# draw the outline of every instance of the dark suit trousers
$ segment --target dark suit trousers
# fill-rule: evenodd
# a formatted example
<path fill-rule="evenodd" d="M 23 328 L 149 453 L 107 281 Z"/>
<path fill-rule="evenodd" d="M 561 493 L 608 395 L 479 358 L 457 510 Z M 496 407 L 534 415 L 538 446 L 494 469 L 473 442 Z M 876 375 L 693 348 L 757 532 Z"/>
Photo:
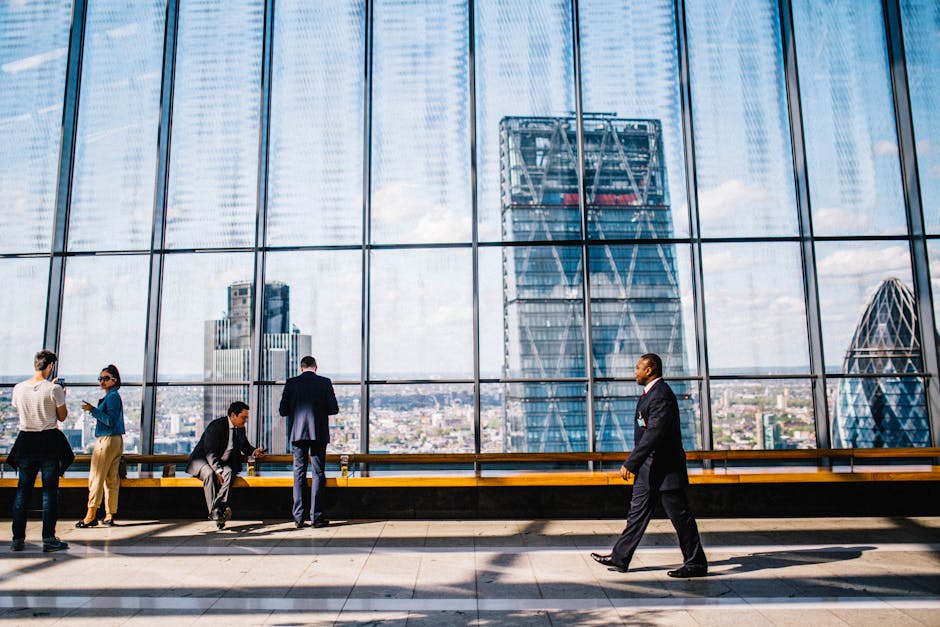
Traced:
<path fill-rule="evenodd" d="M 661 502 L 666 513 L 676 530 L 685 565 L 694 566 L 707 566 L 707 560 L 701 542 L 695 519 L 689 509 L 684 489 L 660 491 L 652 489 L 644 483 L 634 485 L 626 526 L 622 534 L 615 544 L 611 552 L 613 560 L 624 568 L 628 568 L 637 547 L 650 521 L 657 500 Z"/>
<path fill-rule="evenodd" d="M 295 522 L 302 522 L 304 518 L 303 491 L 306 484 L 306 476 L 308 464 L 308 452 L 312 463 L 312 484 L 310 498 L 310 518 L 312 522 L 325 516 L 325 493 L 326 481 L 325 472 L 327 443 L 314 440 L 301 440 L 292 442 L 293 464 L 293 504 L 292 513 Z"/>
<path fill-rule="evenodd" d="M 202 480 L 204 485 L 204 493 L 208 511 L 210 516 L 217 509 L 223 509 L 227 506 L 232 483 L 235 474 L 230 466 L 222 465 L 222 484 L 218 485 L 215 470 L 207 463 L 203 462 L 195 474 L 198 478 Z"/>

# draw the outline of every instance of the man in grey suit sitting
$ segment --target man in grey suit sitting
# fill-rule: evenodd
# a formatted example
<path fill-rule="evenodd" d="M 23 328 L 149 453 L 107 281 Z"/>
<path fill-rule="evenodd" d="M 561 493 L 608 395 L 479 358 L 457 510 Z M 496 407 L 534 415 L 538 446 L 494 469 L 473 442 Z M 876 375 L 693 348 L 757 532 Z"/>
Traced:
<path fill-rule="evenodd" d="M 296 528 L 302 528 L 304 524 L 303 490 L 306 480 L 308 457 L 312 460 L 312 486 L 310 498 L 310 518 L 312 526 L 316 528 L 329 526 L 325 511 L 325 478 L 326 448 L 330 440 L 329 425 L 329 416 L 340 413 L 331 380 L 316 374 L 317 364 L 313 356 L 305 356 L 300 360 L 301 374 L 287 380 L 279 406 L 280 415 L 287 417 L 287 430 L 293 456 L 293 504 L 292 513 Z"/>

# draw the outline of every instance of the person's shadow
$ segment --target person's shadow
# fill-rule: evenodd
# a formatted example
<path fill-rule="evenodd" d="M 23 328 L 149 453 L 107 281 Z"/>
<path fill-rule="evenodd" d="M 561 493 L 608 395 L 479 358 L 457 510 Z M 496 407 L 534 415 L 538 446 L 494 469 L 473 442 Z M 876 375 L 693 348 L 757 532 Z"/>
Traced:
<path fill-rule="evenodd" d="M 732 557 L 724 560 L 714 561 L 709 561 L 709 570 L 708 577 L 730 574 L 740 574 L 766 570 L 808 565 L 815 565 L 859 559 L 864 551 L 874 550 L 873 546 L 849 547 L 832 546 L 824 548 L 772 551 Z M 662 570 L 662 566 L 651 566 L 637 569 L 631 569 L 631 572 Z M 721 547 L 711 547 L 716 551 Z"/>

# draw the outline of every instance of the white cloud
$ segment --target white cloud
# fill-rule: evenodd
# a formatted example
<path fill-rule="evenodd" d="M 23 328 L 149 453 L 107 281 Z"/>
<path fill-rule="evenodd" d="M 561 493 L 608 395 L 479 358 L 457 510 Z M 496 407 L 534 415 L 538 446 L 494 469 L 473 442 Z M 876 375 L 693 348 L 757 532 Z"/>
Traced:
<path fill-rule="evenodd" d="M 700 211 L 711 219 L 731 217 L 739 211 L 747 209 L 754 205 L 767 202 L 770 198 L 770 193 L 765 187 L 758 185 L 750 185 L 738 179 L 732 179 L 724 182 L 716 188 L 700 191 L 699 196 Z"/>
<path fill-rule="evenodd" d="M 897 143 L 894 141 L 882 140 L 875 143 L 874 147 L 874 151 L 877 156 L 896 156 L 898 153 Z"/>
<path fill-rule="evenodd" d="M 463 207 L 456 210 L 448 205 L 437 203 L 427 196 L 427 190 L 414 183 L 402 181 L 386 185 L 373 194 L 373 213 L 374 227 L 395 232 L 398 240 L 412 242 L 437 242 L 464 241 L 470 239 L 470 215 L 461 213 L 470 209 Z"/>
<path fill-rule="evenodd" d="M 840 207 L 826 207 L 813 210 L 813 217 L 814 227 L 821 231 L 827 231 L 831 232 L 836 231 L 843 233 L 848 232 L 863 232 L 868 230 L 868 218 L 867 214 L 857 211 L 853 212 Z"/>
<path fill-rule="evenodd" d="M 65 57 L 67 53 L 67 48 L 62 47 L 20 59 L 14 60 L 0 66 L 4 72 L 11 74 L 18 73 L 24 71 L 35 69 L 50 61 L 56 60 Z"/>
<path fill-rule="evenodd" d="M 740 270 L 740 260 L 735 257 L 730 250 L 716 250 L 712 248 L 703 254 L 703 269 L 710 275 L 717 273 Z"/>
<path fill-rule="evenodd" d="M 887 278 L 896 274 L 903 276 L 909 275 L 909 257 L 907 249 L 901 246 L 892 246 L 881 249 L 859 248 L 839 250 L 817 261 L 817 267 L 821 276 L 833 278 L 844 277 L 855 277 L 873 274 Z"/>
<path fill-rule="evenodd" d="M 927 155 L 931 152 L 933 147 L 932 142 L 928 139 L 923 139 L 916 142 L 916 149 L 919 156 L 922 157 Z"/>

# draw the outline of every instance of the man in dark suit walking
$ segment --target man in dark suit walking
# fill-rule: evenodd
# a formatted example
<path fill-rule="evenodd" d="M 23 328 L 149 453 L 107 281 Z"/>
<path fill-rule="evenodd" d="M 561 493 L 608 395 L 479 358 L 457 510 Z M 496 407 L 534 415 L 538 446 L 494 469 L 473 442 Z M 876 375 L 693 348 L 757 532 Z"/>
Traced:
<path fill-rule="evenodd" d="M 325 485 L 326 448 L 330 440 L 329 425 L 329 416 L 340 413 L 331 380 L 316 374 L 317 364 L 313 356 L 304 356 L 300 362 L 301 374 L 286 381 L 279 407 L 279 413 L 287 418 L 287 430 L 293 456 L 293 504 L 292 513 L 296 528 L 302 528 L 304 524 L 303 490 L 306 480 L 308 457 L 312 460 L 312 486 L 310 498 L 310 518 L 312 526 L 317 528 L 329 526 L 325 511 Z"/>
<path fill-rule="evenodd" d="M 215 419 L 207 425 L 200 439 L 191 454 L 186 472 L 201 479 L 204 484 L 205 498 L 210 517 L 221 530 L 232 514 L 228 503 L 233 478 L 241 471 L 243 455 L 253 455 L 259 459 L 266 456 L 265 449 L 253 447 L 249 442 L 245 430 L 245 425 L 249 416 L 249 406 L 241 401 L 235 401 L 228 408 L 228 416 Z"/>
<path fill-rule="evenodd" d="M 695 518 L 689 509 L 684 490 L 688 483 L 685 453 L 682 447 L 678 403 L 672 390 L 662 379 L 662 360 L 657 354 L 645 354 L 638 360 L 635 370 L 636 383 L 645 387 L 636 408 L 634 449 L 622 466 L 620 472 L 622 478 L 627 481 L 631 474 L 636 475 L 625 529 L 609 554 L 590 554 L 594 560 L 617 571 L 626 572 L 636 549 L 649 523 L 656 503 L 660 502 L 676 530 L 684 561 L 682 567 L 667 572 L 670 577 L 684 578 L 705 576 L 707 572 L 707 561 L 701 542 Z"/>

